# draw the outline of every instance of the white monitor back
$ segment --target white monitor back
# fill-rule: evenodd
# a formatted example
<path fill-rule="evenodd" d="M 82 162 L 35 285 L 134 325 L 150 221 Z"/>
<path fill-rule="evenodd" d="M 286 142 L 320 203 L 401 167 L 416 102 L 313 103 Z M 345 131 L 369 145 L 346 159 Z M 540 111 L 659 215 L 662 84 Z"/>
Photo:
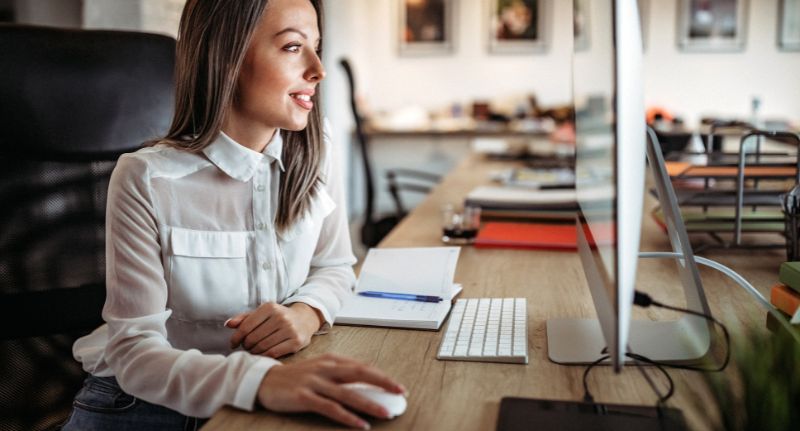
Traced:
<path fill-rule="evenodd" d="M 636 0 L 595 0 L 586 3 L 591 9 L 580 13 L 592 13 L 593 31 L 591 49 L 574 53 L 573 77 L 576 117 L 576 190 L 580 207 L 580 229 L 584 230 L 593 246 L 593 255 L 599 271 L 586 271 L 587 276 L 598 277 L 605 286 L 606 299 L 592 292 L 610 359 L 617 369 L 623 364 L 628 335 L 639 249 L 644 185 L 645 153 L 645 137 L 641 34 Z"/>
<path fill-rule="evenodd" d="M 589 51 L 576 51 L 573 57 L 573 82 L 576 117 L 576 188 L 580 209 L 577 221 L 579 251 L 598 319 L 551 319 L 547 322 L 548 356 L 556 363 L 589 364 L 606 354 L 617 372 L 622 368 L 628 350 L 655 360 L 680 363 L 694 363 L 708 354 L 711 344 L 708 323 L 694 315 L 671 321 L 631 321 L 642 220 L 645 177 L 645 153 L 647 148 L 660 202 L 668 219 L 668 232 L 674 253 L 680 256 L 676 261 L 688 308 L 709 315 L 698 272 L 657 142 L 653 140 L 647 146 L 643 92 L 641 34 L 636 0 L 594 0 L 583 4 L 591 8 L 593 27 L 593 42 Z"/>

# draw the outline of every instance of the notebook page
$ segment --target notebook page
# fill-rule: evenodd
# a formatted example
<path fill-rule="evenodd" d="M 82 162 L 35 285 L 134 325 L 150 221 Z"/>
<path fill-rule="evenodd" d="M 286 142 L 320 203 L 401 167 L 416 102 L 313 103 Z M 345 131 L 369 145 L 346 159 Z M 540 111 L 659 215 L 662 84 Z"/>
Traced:
<path fill-rule="evenodd" d="M 456 267 L 460 251 L 460 247 L 426 247 L 422 248 L 391 248 L 371 249 L 368 254 L 363 265 L 355 291 L 373 291 L 449 297 L 452 287 Z"/>

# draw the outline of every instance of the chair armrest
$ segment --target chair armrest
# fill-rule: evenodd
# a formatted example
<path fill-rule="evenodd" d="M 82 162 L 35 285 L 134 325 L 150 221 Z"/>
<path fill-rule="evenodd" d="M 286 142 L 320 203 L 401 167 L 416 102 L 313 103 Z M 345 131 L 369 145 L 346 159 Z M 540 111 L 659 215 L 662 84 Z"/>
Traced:
<path fill-rule="evenodd" d="M 392 169 L 387 169 L 386 174 L 387 178 L 391 180 L 399 176 L 415 177 L 415 179 L 420 179 L 429 181 L 433 183 L 437 183 L 441 180 L 441 176 L 427 172 L 404 168 L 396 168 Z"/>

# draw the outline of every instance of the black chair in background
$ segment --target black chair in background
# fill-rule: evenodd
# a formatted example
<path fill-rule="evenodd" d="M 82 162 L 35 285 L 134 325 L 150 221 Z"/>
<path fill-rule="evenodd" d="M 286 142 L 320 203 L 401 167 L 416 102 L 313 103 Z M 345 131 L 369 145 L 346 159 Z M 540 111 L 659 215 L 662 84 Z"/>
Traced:
<path fill-rule="evenodd" d="M 389 190 L 395 205 L 396 215 L 400 220 L 407 215 L 408 209 L 403 200 L 402 196 L 402 192 L 406 191 L 426 194 L 430 192 L 433 185 L 441 181 L 441 176 L 420 171 L 402 168 L 396 168 L 385 171 Z"/>
<path fill-rule="evenodd" d="M 165 134 L 171 120 L 174 101 L 173 77 L 175 40 L 165 36 L 129 32 L 70 30 L 25 26 L 0 26 L 0 193 L 0 405 L 0 431 L 55 429 L 67 416 L 85 374 L 71 352 L 73 341 L 101 324 L 101 312 L 105 297 L 104 221 L 108 181 L 119 154 L 136 150 L 145 140 Z"/>
<path fill-rule="evenodd" d="M 349 84 L 351 108 L 355 124 L 357 139 L 364 170 L 365 193 L 364 222 L 361 229 L 361 241 L 367 248 L 376 246 L 399 222 L 407 213 L 407 208 L 402 199 L 401 192 L 407 191 L 421 193 L 428 193 L 433 185 L 440 181 L 440 176 L 433 174 L 410 169 L 390 169 L 385 172 L 390 194 L 395 205 L 395 210 L 393 214 L 375 215 L 375 190 L 369 144 L 368 138 L 364 130 L 364 120 L 359 111 L 356 100 L 356 91 L 354 74 L 348 59 L 341 59 L 340 64 L 344 70 Z"/>

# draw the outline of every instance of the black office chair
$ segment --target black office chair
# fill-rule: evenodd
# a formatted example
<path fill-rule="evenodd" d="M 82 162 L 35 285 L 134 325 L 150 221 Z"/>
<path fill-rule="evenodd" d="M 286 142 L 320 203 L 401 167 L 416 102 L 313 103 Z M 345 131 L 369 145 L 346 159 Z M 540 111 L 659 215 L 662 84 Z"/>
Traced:
<path fill-rule="evenodd" d="M 165 36 L 129 32 L 70 30 L 25 26 L 0 25 L 0 218 L 0 431 L 52 429 L 65 420 L 85 374 L 71 352 L 73 341 L 101 324 L 101 311 L 105 298 L 104 219 L 109 176 L 120 154 L 136 150 L 146 140 L 166 133 L 173 113 L 174 95 L 173 77 L 175 40 Z"/>
<path fill-rule="evenodd" d="M 343 58 L 339 61 L 346 74 L 349 84 L 351 108 L 356 128 L 356 135 L 364 170 L 365 194 L 365 219 L 361 229 L 361 240 L 365 247 L 375 247 L 397 224 L 407 213 L 407 209 L 400 194 L 405 191 L 421 193 L 428 193 L 433 185 L 440 181 L 440 177 L 434 174 L 410 169 L 390 169 L 386 171 L 386 177 L 390 194 L 395 205 L 395 213 L 380 216 L 376 215 L 374 206 L 375 194 L 374 179 L 372 173 L 372 166 L 368 139 L 364 130 L 363 120 L 357 105 L 354 73 L 348 60 Z"/>

